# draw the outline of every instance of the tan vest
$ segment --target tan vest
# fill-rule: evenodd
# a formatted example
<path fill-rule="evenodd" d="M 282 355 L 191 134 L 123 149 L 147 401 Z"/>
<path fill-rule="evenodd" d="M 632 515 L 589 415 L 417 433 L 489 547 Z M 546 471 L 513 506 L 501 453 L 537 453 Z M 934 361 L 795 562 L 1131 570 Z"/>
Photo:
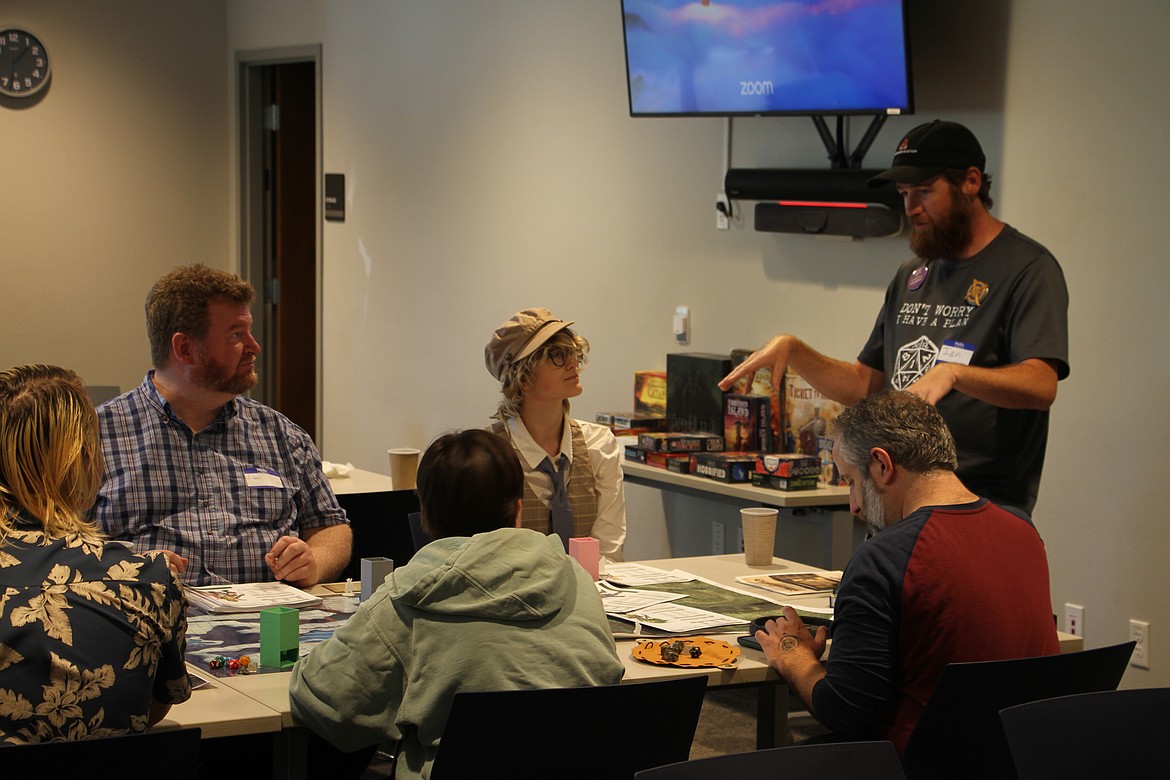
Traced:
<path fill-rule="evenodd" d="M 598 501 L 597 488 L 590 464 L 589 454 L 580 426 L 570 418 L 572 457 L 567 488 L 568 500 L 573 513 L 573 537 L 589 537 L 597 515 Z M 525 478 L 521 519 L 521 527 L 534 529 L 546 535 L 552 533 L 551 511 L 547 503 L 536 496 Z M 492 431 L 511 440 L 509 429 L 504 422 L 498 421 L 491 426 Z"/>

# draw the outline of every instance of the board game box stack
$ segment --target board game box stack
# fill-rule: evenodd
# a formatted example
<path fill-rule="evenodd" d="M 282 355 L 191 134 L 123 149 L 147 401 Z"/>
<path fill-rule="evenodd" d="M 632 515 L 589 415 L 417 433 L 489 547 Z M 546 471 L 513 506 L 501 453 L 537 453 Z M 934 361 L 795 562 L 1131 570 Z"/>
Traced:
<path fill-rule="evenodd" d="M 642 433 L 663 431 L 667 430 L 666 408 L 666 371 L 636 371 L 635 375 L 634 388 L 634 405 L 632 411 L 609 412 L 598 412 L 594 420 L 598 423 L 609 426 L 616 436 L 636 436 Z"/>
<path fill-rule="evenodd" d="M 626 446 L 625 458 L 679 473 L 691 473 L 691 454 L 699 452 L 705 453 L 722 452 L 725 448 L 723 417 L 723 393 L 718 387 L 718 381 L 730 371 L 730 359 L 726 356 L 702 353 L 667 354 L 667 371 L 639 371 L 635 373 L 635 407 L 637 412 L 663 417 L 663 428 L 639 432 L 637 444 Z"/>
<path fill-rule="evenodd" d="M 831 456 L 832 442 L 828 435 L 829 424 L 844 407 L 830 400 L 793 372 L 787 371 L 778 389 L 771 386 L 771 368 L 758 369 L 750 385 L 742 379 L 727 394 L 719 390 L 718 382 L 752 352 L 737 348 L 730 356 L 708 353 L 668 353 L 666 372 L 640 371 L 635 374 L 634 413 L 599 413 L 598 421 L 611 426 L 617 435 L 637 434 L 637 441 L 627 443 L 624 458 L 680 473 L 690 473 L 719 481 L 750 483 L 759 487 L 786 491 L 814 489 L 820 484 L 842 485 Z"/>
<path fill-rule="evenodd" d="M 787 491 L 813 489 L 817 488 L 821 472 L 821 461 L 817 456 L 794 454 L 771 453 L 758 455 L 750 478 L 753 486 Z"/>
<path fill-rule="evenodd" d="M 721 452 L 724 448 L 724 438 L 716 434 L 699 433 L 649 432 L 638 435 L 637 445 L 628 445 L 625 449 L 625 459 L 637 462 L 679 473 L 691 473 L 693 453 L 710 453 Z"/>
<path fill-rule="evenodd" d="M 633 412 L 626 411 L 624 412 L 601 412 L 596 415 L 595 421 L 599 423 L 610 427 L 615 436 L 636 436 L 642 433 L 664 431 L 666 427 L 666 417 L 639 415 Z"/>

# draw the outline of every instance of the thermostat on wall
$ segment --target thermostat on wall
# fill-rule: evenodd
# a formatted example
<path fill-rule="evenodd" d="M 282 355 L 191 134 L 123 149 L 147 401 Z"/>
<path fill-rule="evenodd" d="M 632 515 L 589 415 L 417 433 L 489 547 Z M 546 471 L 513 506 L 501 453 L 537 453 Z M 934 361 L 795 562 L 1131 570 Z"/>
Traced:
<path fill-rule="evenodd" d="M 326 173 L 325 177 L 324 198 L 324 215 L 326 220 L 337 221 L 345 221 L 345 174 L 334 174 Z"/>

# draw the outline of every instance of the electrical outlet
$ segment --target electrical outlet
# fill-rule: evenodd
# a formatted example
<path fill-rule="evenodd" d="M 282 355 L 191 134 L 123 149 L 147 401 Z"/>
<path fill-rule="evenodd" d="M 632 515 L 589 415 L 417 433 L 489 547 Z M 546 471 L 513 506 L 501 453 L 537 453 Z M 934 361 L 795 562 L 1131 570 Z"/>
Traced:
<path fill-rule="evenodd" d="M 724 523 L 720 521 L 714 521 L 712 524 L 712 554 L 719 555 L 725 553 L 725 535 L 724 537 L 725 528 Z"/>
<path fill-rule="evenodd" d="M 1130 619 L 1129 623 L 1130 631 L 1130 639 L 1136 642 L 1134 650 L 1129 665 L 1143 669 L 1150 669 L 1150 622 Z"/>
<path fill-rule="evenodd" d="M 1065 631 L 1070 634 L 1083 637 L 1084 635 L 1084 607 L 1080 605 L 1069 603 L 1065 603 Z"/>
<path fill-rule="evenodd" d="M 729 230 L 731 210 L 730 203 L 727 197 L 724 193 L 717 193 L 716 198 L 716 208 L 717 214 L 716 225 L 718 230 Z"/>

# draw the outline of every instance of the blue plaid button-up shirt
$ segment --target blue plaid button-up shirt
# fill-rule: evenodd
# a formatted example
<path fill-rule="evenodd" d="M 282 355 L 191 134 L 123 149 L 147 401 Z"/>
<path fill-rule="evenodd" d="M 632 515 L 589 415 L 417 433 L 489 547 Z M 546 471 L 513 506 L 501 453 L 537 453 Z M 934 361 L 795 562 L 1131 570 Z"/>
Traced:
<path fill-rule="evenodd" d="M 156 390 L 150 371 L 140 386 L 97 408 L 105 466 L 104 480 L 92 514 L 110 538 L 134 543 L 136 550 L 169 549 L 189 559 L 183 582 L 192 585 L 269 581 L 274 578 L 263 557 L 281 535 L 299 535 L 299 531 L 349 522 L 322 470 L 319 454 L 307 433 L 280 413 L 241 395 L 225 405 L 219 418 L 205 430 L 193 434 Z"/>

